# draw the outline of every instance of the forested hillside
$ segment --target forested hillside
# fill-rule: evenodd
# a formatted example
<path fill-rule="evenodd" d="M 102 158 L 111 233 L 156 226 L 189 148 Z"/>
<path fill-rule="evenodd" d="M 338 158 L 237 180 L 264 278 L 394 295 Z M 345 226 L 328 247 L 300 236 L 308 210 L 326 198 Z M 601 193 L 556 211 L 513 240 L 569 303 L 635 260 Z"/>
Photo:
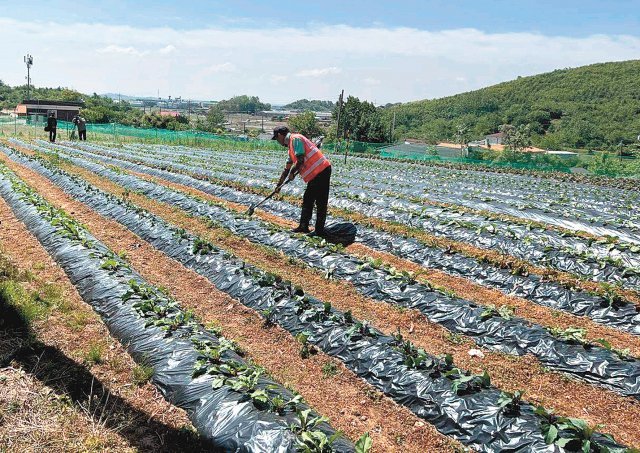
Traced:
<path fill-rule="evenodd" d="M 469 127 L 471 138 L 481 138 L 486 134 L 496 132 L 501 124 L 530 125 L 534 145 L 547 148 L 613 148 L 621 141 L 633 143 L 640 132 L 640 59 L 622 62 L 597 64 L 571 69 L 564 69 L 529 77 L 520 77 L 516 80 L 470 92 L 444 98 L 400 104 L 383 109 L 387 121 L 396 112 L 396 135 L 403 137 L 421 138 L 433 141 L 453 138 L 458 127 L 463 124 Z"/>

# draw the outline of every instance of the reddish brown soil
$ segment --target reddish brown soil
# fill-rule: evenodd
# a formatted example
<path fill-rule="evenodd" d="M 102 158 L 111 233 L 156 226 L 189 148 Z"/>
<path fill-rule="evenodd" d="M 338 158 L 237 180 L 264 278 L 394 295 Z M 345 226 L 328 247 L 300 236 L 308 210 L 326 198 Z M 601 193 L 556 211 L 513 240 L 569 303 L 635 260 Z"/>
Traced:
<path fill-rule="evenodd" d="M 57 265 L 23 224 L 17 220 L 4 200 L 0 197 L 0 243 L 2 251 L 14 265 L 31 273 L 35 279 L 27 285 L 30 291 L 44 291 L 47 286 L 53 285 L 62 292 L 61 298 L 64 302 L 64 308 L 54 308 L 46 319 L 34 322 L 33 328 L 39 341 L 58 350 L 82 368 L 86 367 L 95 378 L 107 386 L 112 395 L 120 397 L 136 411 L 123 411 L 122 416 L 129 418 L 145 445 L 152 450 L 164 451 L 162 443 L 166 433 L 153 431 L 137 418 L 144 413 L 144 420 L 155 420 L 175 429 L 192 426 L 184 412 L 168 404 L 151 384 L 137 385 L 133 383 L 132 375 L 135 364 L 124 348 L 110 336 L 106 327 L 88 305 L 84 303 L 62 269 Z M 47 441 L 51 445 L 72 445 L 70 439 L 85 443 L 85 447 L 119 445 L 121 449 L 127 445 L 126 439 L 100 426 L 100 414 L 85 415 L 79 408 L 75 408 L 76 425 L 65 424 L 63 418 L 59 420 Z M 91 365 L 85 362 L 86 355 L 91 345 L 103 345 L 103 363 Z M 32 380 L 25 380 L 25 384 L 38 388 L 43 388 Z M 27 413 L 23 422 L 28 424 L 31 416 Z M 46 444 L 32 445 L 37 450 Z M 39 442 L 40 437 L 35 436 L 32 441 Z M 18 445 L 27 446 L 23 439 Z M 43 419 L 43 430 L 48 421 Z"/>

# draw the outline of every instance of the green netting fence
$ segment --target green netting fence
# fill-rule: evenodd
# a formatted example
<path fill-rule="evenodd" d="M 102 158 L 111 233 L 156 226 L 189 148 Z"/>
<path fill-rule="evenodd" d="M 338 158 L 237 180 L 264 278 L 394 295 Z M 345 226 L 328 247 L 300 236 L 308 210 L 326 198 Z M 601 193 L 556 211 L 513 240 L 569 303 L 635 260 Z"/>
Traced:
<path fill-rule="evenodd" d="M 87 123 L 87 135 L 90 140 L 108 141 L 118 143 L 131 142 L 175 144 L 191 146 L 213 146 L 217 148 L 225 147 L 242 150 L 253 149 L 280 150 L 279 145 L 271 140 L 260 140 L 244 136 L 224 135 L 195 130 L 174 130 L 155 128 L 141 128 L 115 123 Z M 22 121 L 23 127 L 27 127 L 27 136 L 47 134 L 42 130 L 46 124 L 46 115 L 33 115 Z M 71 122 L 58 120 L 57 125 L 59 138 L 71 139 L 76 138 L 75 125 Z"/>
<path fill-rule="evenodd" d="M 340 154 L 357 155 L 367 155 L 427 162 L 440 163 L 479 165 L 500 168 L 571 173 L 582 172 L 611 177 L 623 177 L 640 178 L 640 159 L 617 157 L 614 153 L 606 152 L 580 153 L 576 156 L 560 156 L 544 154 L 495 152 L 477 148 L 471 148 L 465 157 L 461 157 L 461 152 L 459 148 L 399 143 L 371 143 L 355 141 L 324 142 L 323 149 L 334 151 Z M 105 124 L 87 124 L 87 134 L 90 141 L 105 141 L 118 143 L 129 142 L 136 142 L 208 147 L 218 149 L 251 150 L 256 149 L 282 151 L 281 146 L 273 141 L 227 135 L 222 135 L 193 130 L 179 131 L 151 128 L 140 128 L 114 123 Z M 46 138 L 47 133 L 42 130 L 46 122 L 46 115 L 32 115 L 25 119 L 21 118 L 0 117 L 0 135 L 20 135 L 32 138 Z M 76 137 L 73 123 L 58 120 L 58 138 L 63 139 L 72 139 Z"/>
<path fill-rule="evenodd" d="M 390 145 L 389 143 L 374 143 L 355 141 L 345 141 L 343 140 L 338 142 L 324 142 L 322 146 L 325 149 L 332 150 L 336 152 L 344 153 L 346 149 L 350 153 L 360 153 L 380 155 L 380 149 Z"/>
<path fill-rule="evenodd" d="M 460 148 L 454 148 L 435 146 L 426 146 L 422 149 L 418 149 L 415 145 L 411 147 L 400 145 L 391 145 L 380 150 L 380 157 L 394 158 L 436 163 L 480 165 L 496 168 L 505 168 L 538 171 L 572 173 L 590 173 L 603 176 L 640 178 L 640 159 L 632 157 L 620 157 L 613 153 L 604 151 L 590 152 L 581 152 L 574 155 L 558 155 L 542 153 L 518 152 L 511 151 L 503 152 L 490 151 L 482 148 L 470 147 L 464 158 L 460 156 L 461 152 Z"/>

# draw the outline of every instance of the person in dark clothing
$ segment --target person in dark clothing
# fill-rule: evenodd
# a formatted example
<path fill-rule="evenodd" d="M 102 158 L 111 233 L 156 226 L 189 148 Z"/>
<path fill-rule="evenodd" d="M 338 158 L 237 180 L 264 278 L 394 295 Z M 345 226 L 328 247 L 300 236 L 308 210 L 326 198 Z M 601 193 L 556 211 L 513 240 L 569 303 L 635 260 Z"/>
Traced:
<path fill-rule="evenodd" d="M 77 126 L 79 139 L 81 142 L 82 140 L 86 141 L 86 120 L 82 117 L 78 115 L 77 115 L 73 118 L 72 122 Z"/>
<path fill-rule="evenodd" d="M 51 112 L 47 120 L 47 126 L 49 134 L 49 138 L 50 142 L 55 142 L 57 130 L 57 120 L 55 117 L 55 113 Z"/>
<path fill-rule="evenodd" d="M 291 133 L 286 126 L 275 127 L 272 139 L 277 141 L 283 146 L 288 148 L 289 157 L 276 187 L 277 193 L 287 178 L 291 182 L 298 173 L 307 184 L 303 197 L 303 203 L 299 225 L 291 231 L 298 233 L 308 233 L 312 236 L 323 236 L 327 213 L 331 174 L 332 168 L 330 162 L 312 141 L 301 134 Z M 309 227 L 314 205 L 316 206 L 316 217 L 315 230 L 310 233 Z"/>

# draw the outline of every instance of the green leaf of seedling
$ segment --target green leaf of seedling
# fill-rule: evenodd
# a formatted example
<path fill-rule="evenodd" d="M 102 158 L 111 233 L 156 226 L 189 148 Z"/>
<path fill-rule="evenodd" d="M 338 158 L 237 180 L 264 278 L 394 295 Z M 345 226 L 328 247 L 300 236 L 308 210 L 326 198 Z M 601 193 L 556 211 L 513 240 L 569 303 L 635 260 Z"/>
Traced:
<path fill-rule="evenodd" d="M 358 440 L 355 445 L 355 453 L 368 453 L 371 449 L 373 445 L 373 441 L 370 437 L 368 432 L 365 432 Z"/>
<path fill-rule="evenodd" d="M 221 377 L 215 377 L 212 381 L 212 388 L 215 389 L 221 388 L 225 383 L 225 378 Z"/>
<path fill-rule="evenodd" d="M 554 425 L 549 425 L 549 428 L 545 436 L 545 441 L 547 444 L 551 444 L 555 442 L 558 436 L 558 430 L 556 426 Z"/>

